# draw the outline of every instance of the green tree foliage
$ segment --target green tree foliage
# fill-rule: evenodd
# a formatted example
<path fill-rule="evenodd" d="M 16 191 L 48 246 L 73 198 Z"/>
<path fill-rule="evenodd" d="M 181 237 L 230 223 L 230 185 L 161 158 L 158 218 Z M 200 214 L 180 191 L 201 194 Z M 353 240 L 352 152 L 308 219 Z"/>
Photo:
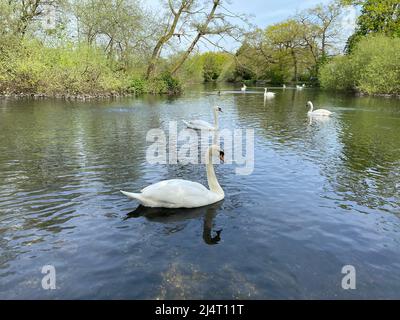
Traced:
<path fill-rule="evenodd" d="M 0 0 L 0 94 L 12 94 L 77 95 L 102 95 L 146 92 L 157 93 L 177 93 L 181 90 L 179 82 L 169 75 L 159 74 L 153 79 L 141 82 L 153 42 L 152 33 L 156 27 L 151 21 L 151 15 L 143 9 L 140 2 L 136 0 L 112 0 L 108 1 L 90 0 Z"/>
<path fill-rule="evenodd" d="M 76 95 L 86 93 L 96 94 L 111 93 L 120 93 L 124 86 L 124 78 L 122 73 L 116 73 L 111 67 L 106 57 L 100 49 L 94 48 L 87 45 L 81 45 L 77 47 L 67 44 L 62 47 L 53 48 L 43 46 L 38 40 L 22 40 L 12 53 L 8 53 L 7 57 L 2 56 L 0 66 L 0 73 L 4 75 L 0 80 L 0 91 L 8 93 L 37 93 L 49 95 Z"/>
<path fill-rule="evenodd" d="M 217 53 L 209 52 L 202 55 L 203 69 L 203 76 L 204 82 L 210 82 L 217 81 L 220 77 L 226 66 L 230 63 L 231 59 L 227 54 L 221 53 Z"/>
<path fill-rule="evenodd" d="M 344 90 L 355 90 L 369 94 L 400 94 L 400 38 L 394 38 L 379 34 L 372 34 L 361 39 L 357 44 L 350 55 L 337 57 L 327 64 L 322 67 L 320 75 L 322 86 L 329 89 Z"/>
<path fill-rule="evenodd" d="M 176 75 L 183 82 L 187 84 L 199 83 L 206 82 L 225 81 L 232 78 L 233 69 L 234 65 L 233 61 L 234 59 L 232 55 L 224 52 L 207 52 L 202 54 L 195 54 L 188 58 L 179 70 Z M 170 58 L 165 67 L 165 71 L 168 71 L 168 65 L 175 65 L 180 58 L 179 54 Z"/>
<path fill-rule="evenodd" d="M 390 36 L 400 37 L 400 2 L 397 0 L 364 0 L 366 1 L 342 0 L 346 4 L 361 5 L 361 13 L 357 21 L 357 28 L 355 33 L 348 39 L 347 48 L 347 52 L 350 53 L 355 46 L 357 42 L 361 40 L 365 36 L 372 33 L 379 33 Z"/>
<path fill-rule="evenodd" d="M 309 74 L 313 64 L 311 54 L 304 41 L 303 36 L 303 26 L 295 20 L 292 19 L 276 24 L 269 27 L 265 30 L 259 30 L 249 36 L 247 40 L 237 52 L 238 62 L 236 70 L 236 78 L 239 80 L 246 80 L 250 78 L 254 80 L 265 80 L 276 84 L 288 81 L 292 81 L 296 82 L 307 74 Z"/>
<path fill-rule="evenodd" d="M 327 61 L 328 56 L 334 53 L 335 43 L 339 33 L 338 20 L 340 16 L 342 7 L 339 2 L 334 1 L 326 5 L 319 5 L 299 13 L 294 17 L 268 27 L 264 30 L 259 30 L 249 35 L 237 53 L 238 59 L 236 71 L 236 80 L 252 78 L 254 80 L 265 80 L 275 84 L 290 82 L 308 81 L 317 84 L 318 69 Z"/>

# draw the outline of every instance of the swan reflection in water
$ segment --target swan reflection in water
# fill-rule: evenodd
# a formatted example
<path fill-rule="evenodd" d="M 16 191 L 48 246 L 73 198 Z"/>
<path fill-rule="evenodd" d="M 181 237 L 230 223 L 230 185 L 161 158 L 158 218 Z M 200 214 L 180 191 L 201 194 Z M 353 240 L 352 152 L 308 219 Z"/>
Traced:
<path fill-rule="evenodd" d="M 215 245 L 220 242 L 221 238 L 222 229 L 213 231 L 213 222 L 223 202 L 222 200 L 220 202 L 210 205 L 202 207 L 190 209 L 177 209 L 155 208 L 145 207 L 141 205 L 133 211 L 127 214 L 124 220 L 135 218 L 145 217 L 149 221 L 167 224 L 175 223 L 193 219 L 197 219 L 203 216 L 203 239 L 206 244 L 211 245 Z"/>

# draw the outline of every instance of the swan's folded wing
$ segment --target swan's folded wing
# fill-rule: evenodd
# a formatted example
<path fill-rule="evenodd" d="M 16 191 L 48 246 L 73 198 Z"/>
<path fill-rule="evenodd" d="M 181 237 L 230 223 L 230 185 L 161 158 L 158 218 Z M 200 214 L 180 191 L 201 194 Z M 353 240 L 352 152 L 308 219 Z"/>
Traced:
<path fill-rule="evenodd" d="M 319 110 L 315 110 L 313 113 L 313 114 L 318 115 L 325 115 L 327 116 L 332 115 L 332 112 L 329 111 L 324 109 L 317 109 Z"/>
<path fill-rule="evenodd" d="M 203 120 L 192 120 L 194 121 L 189 121 L 190 124 L 195 127 L 212 128 L 214 127 L 209 123 Z"/>
<path fill-rule="evenodd" d="M 142 190 L 142 195 L 153 202 L 157 203 L 161 206 L 168 206 L 193 207 L 206 205 L 210 201 L 209 197 L 211 192 L 205 187 L 199 183 L 183 180 L 176 179 L 174 180 L 168 180 L 157 183 L 147 187 Z"/>

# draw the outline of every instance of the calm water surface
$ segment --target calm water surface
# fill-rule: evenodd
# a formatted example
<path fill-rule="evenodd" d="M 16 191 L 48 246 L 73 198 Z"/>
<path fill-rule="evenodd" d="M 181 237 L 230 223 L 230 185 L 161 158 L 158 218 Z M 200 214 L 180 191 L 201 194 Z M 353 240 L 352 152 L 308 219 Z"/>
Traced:
<path fill-rule="evenodd" d="M 400 104 L 398 100 L 375 98 L 357 98 L 311 90 L 302 91 L 271 89 L 278 94 L 275 100 L 264 102 L 261 88 L 245 94 L 228 92 L 220 96 L 210 95 L 211 88 L 195 88 L 179 98 L 147 97 L 106 102 L 81 102 L 0 100 L 0 299 L 28 298 L 105 299 L 109 298 L 174 299 L 220 298 L 225 299 L 400 298 Z M 158 181 L 177 177 L 207 183 L 204 167 L 200 165 L 149 165 L 146 161 L 146 133 L 153 128 L 168 128 L 169 121 L 187 119 L 199 118 L 211 121 L 210 104 L 217 103 L 225 110 L 220 119 L 221 128 L 255 128 L 255 170 L 250 176 L 235 175 L 236 164 L 217 165 L 216 171 L 226 195 L 225 201 L 209 207 L 192 210 L 136 210 L 138 204 L 119 193 L 120 189 L 135 191 Z M 336 112 L 330 121 L 308 121 L 306 100 Z M 41 288 L 41 267 L 54 264 L 57 274 L 57 290 L 46 291 Z M 344 291 L 341 287 L 343 265 L 353 265 L 357 272 L 357 290 Z"/>

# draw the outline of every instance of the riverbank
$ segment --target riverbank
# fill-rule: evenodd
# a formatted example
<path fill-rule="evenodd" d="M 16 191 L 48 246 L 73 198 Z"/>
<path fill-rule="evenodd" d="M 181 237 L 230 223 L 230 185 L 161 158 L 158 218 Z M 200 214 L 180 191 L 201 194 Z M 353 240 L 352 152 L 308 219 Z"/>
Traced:
<path fill-rule="evenodd" d="M 380 93 L 370 94 L 361 92 L 357 92 L 354 94 L 358 97 L 377 97 L 390 99 L 391 98 L 400 99 L 400 93 L 388 94 L 378 94 Z"/>
<path fill-rule="evenodd" d="M 50 95 L 46 94 L 26 93 L 14 93 L 12 94 L 0 94 L 0 99 L 33 99 L 37 100 L 46 99 L 74 100 L 83 100 L 81 101 L 90 100 L 101 100 L 114 99 L 128 97 L 133 97 L 137 95 L 128 93 L 123 94 L 115 93 L 93 94 L 80 94 L 76 95 L 68 94 L 60 94 Z"/>
<path fill-rule="evenodd" d="M 111 99 L 121 97 L 129 97 L 144 94 L 155 94 L 176 95 L 181 93 L 183 89 L 180 81 L 167 73 L 164 73 L 156 78 L 148 79 L 136 78 L 125 81 L 125 85 L 117 90 L 113 90 L 109 91 L 92 88 L 92 90 L 82 90 L 84 91 L 75 90 L 76 93 L 71 93 L 68 89 L 55 91 L 53 90 L 30 90 L 25 91 L 13 90 L 0 92 L 0 98 L 28 98 L 39 99 L 52 98 L 68 100 L 82 100 L 105 99 Z M 52 83 L 53 86 L 60 88 L 62 84 Z M 2 84 L 0 80 L 0 88 Z"/>
<path fill-rule="evenodd" d="M 180 92 L 174 93 L 161 93 L 149 92 L 127 93 L 129 92 L 121 93 L 112 92 L 108 93 L 80 94 L 52 94 L 30 93 L 0 93 L 0 99 L 4 100 L 7 99 L 24 99 L 43 100 L 52 99 L 61 100 L 80 101 L 103 100 L 110 100 L 127 98 L 132 97 L 136 97 L 144 95 L 153 95 L 180 96 L 183 92 L 182 88 Z M 400 99 L 400 94 L 371 94 L 360 92 L 351 91 L 335 90 L 336 92 L 341 93 L 346 93 L 351 96 L 358 97 L 372 97 L 388 99 Z M 318 89 L 318 87 L 307 87 L 310 89 Z M 333 91 L 332 90 L 322 90 L 328 93 Z M 262 89 L 262 86 L 258 87 Z"/>
<path fill-rule="evenodd" d="M 321 67 L 319 79 L 322 87 L 329 90 L 361 92 L 363 94 L 378 96 L 400 96 L 400 70 L 398 67 L 400 64 L 400 39 L 388 37 L 383 35 L 371 35 L 362 39 L 349 54 L 332 58 L 330 61 Z"/>
<path fill-rule="evenodd" d="M 52 47 L 46 46 L 40 41 L 13 38 L 0 44 L 0 95 L 7 96 L 41 98 L 46 97 L 68 99 L 81 99 L 108 98 L 118 96 L 135 95 L 144 93 L 157 94 L 175 94 L 181 92 L 181 82 L 169 73 L 167 68 L 160 68 L 158 72 L 149 77 L 145 76 L 145 67 L 146 63 L 127 65 L 120 61 L 108 57 L 100 48 L 83 45 L 74 46 L 70 44 L 58 47 Z"/>

